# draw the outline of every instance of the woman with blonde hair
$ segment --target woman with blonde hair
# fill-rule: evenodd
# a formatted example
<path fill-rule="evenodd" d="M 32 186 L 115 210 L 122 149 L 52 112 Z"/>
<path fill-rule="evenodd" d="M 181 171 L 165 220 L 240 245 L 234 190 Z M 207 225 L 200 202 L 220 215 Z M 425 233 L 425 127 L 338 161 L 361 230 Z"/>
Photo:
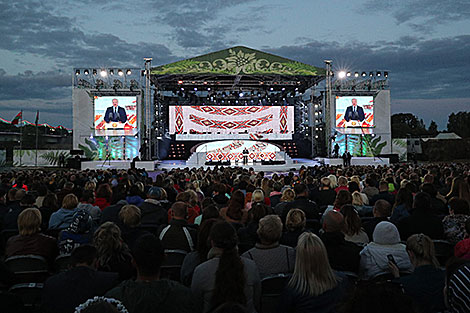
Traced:
<path fill-rule="evenodd" d="M 304 232 L 299 238 L 296 250 L 296 258 L 294 272 L 281 296 L 279 312 L 299 313 L 302 312 L 331 312 L 342 299 L 345 295 L 347 280 L 344 274 L 336 273 L 331 268 L 325 246 L 319 237 L 314 234 L 309 232 Z"/>
<path fill-rule="evenodd" d="M 306 231 L 305 227 L 306 225 L 306 218 L 305 214 L 302 210 L 298 209 L 292 209 L 287 213 L 286 224 L 286 230 L 283 234 L 281 238 L 280 243 L 294 248 L 297 246 L 298 239 L 301 234 Z"/>
<path fill-rule="evenodd" d="M 274 212 L 279 215 L 281 215 L 284 209 L 288 204 L 294 200 L 296 195 L 295 194 L 294 190 L 290 188 L 286 188 L 282 193 L 281 200 L 280 198 L 281 202 L 279 204 L 278 203 L 274 209 Z"/>
<path fill-rule="evenodd" d="M 440 312 L 445 310 L 443 291 L 445 284 L 445 272 L 439 268 L 439 263 L 436 258 L 434 244 L 431 238 L 421 233 L 422 234 L 415 234 L 409 237 L 406 243 L 406 250 L 414 267 L 414 271 L 409 275 L 400 278 L 399 268 L 393 262 L 389 262 L 389 267 L 393 275 L 396 279 L 403 287 L 404 293 L 412 298 L 419 309 L 418 312 Z"/>
<path fill-rule="evenodd" d="M 338 186 L 337 181 L 337 179 L 335 175 L 331 174 L 327 177 L 330 179 L 330 189 L 334 189 L 333 190 Z"/>
<path fill-rule="evenodd" d="M 67 194 L 63 199 L 62 203 L 62 207 L 57 211 L 51 214 L 49 222 L 49 229 L 61 230 L 69 227 L 73 220 L 74 215 L 77 211 L 77 207 L 79 203 L 78 198 L 73 194 Z"/>
<path fill-rule="evenodd" d="M 257 203 L 265 204 L 265 199 L 263 190 L 261 189 L 257 189 L 253 191 L 251 199 L 251 202 L 248 202 L 246 205 L 247 210 L 250 210 L 253 205 Z"/>

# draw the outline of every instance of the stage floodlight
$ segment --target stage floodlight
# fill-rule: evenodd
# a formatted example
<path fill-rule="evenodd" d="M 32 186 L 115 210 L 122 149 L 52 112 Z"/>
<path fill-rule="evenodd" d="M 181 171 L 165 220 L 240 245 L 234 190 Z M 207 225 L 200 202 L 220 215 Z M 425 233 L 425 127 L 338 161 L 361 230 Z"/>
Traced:
<path fill-rule="evenodd" d="M 77 69 L 75 72 L 75 75 L 78 75 L 76 76 L 80 75 L 80 70 Z"/>
<path fill-rule="evenodd" d="M 95 69 L 92 70 L 93 75 L 97 76 L 95 75 L 97 75 L 97 70 Z"/>
<path fill-rule="evenodd" d="M 346 72 L 345 71 L 342 71 L 338 72 L 338 78 L 341 79 L 345 78 L 346 76 Z"/>
<path fill-rule="evenodd" d="M 381 72 L 379 71 L 376 73 L 377 77 L 380 77 L 381 76 Z"/>
<path fill-rule="evenodd" d="M 357 77 L 355 78 L 359 77 L 359 73 L 357 72 L 355 72 L 354 75 L 354 77 Z"/>
<path fill-rule="evenodd" d="M 351 72 L 347 72 L 346 75 L 348 77 L 352 76 L 351 75 Z"/>
<path fill-rule="evenodd" d="M 89 70 L 87 69 L 85 69 L 84 72 L 85 75 L 89 75 Z"/>
<path fill-rule="evenodd" d="M 371 77 L 375 76 L 374 75 L 373 72 L 370 72 L 369 75 Z"/>
<path fill-rule="evenodd" d="M 197 87 L 194 87 L 194 91 L 197 91 L 198 90 Z"/>
<path fill-rule="evenodd" d="M 386 71 L 384 71 L 384 77 L 387 78 L 388 78 L 388 72 Z"/>
<path fill-rule="evenodd" d="M 181 84 L 179 85 L 183 84 L 183 81 L 182 80 L 178 80 L 178 84 Z"/>
<path fill-rule="evenodd" d="M 243 91 L 242 93 L 241 91 L 239 94 L 239 97 L 243 97 L 244 95 Z"/>
<path fill-rule="evenodd" d="M 126 74 L 127 75 L 131 75 L 132 73 L 131 69 L 127 69 Z"/>
<path fill-rule="evenodd" d="M 101 77 L 106 77 L 107 75 L 107 73 L 105 69 L 101 69 L 100 73 Z"/>
<path fill-rule="evenodd" d="M 114 75 L 114 70 L 112 69 L 109 70 L 109 75 L 112 75 L 110 76 Z"/>
<path fill-rule="evenodd" d="M 118 71 L 118 75 L 121 76 L 125 75 L 124 74 L 122 70 L 120 68 Z"/>
<path fill-rule="evenodd" d="M 362 72 L 361 76 L 364 77 L 366 77 L 367 76 L 366 72 Z"/>

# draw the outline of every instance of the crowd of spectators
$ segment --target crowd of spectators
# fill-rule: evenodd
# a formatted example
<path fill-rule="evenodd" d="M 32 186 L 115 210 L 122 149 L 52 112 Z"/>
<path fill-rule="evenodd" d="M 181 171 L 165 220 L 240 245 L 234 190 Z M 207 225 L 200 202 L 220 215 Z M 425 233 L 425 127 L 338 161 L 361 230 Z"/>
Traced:
<path fill-rule="evenodd" d="M 0 172 L 0 220 L 1 240 L 0 311 L 21 312 L 21 297 L 15 302 L 15 288 L 8 289 L 20 281 L 12 265 L 18 256 L 40 257 L 47 265 L 48 276 L 34 281 L 42 283 L 40 308 L 44 313 L 53 312 L 267 312 L 262 299 L 268 281 L 279 280 L 277 312 L 455 312 L 470 312 L 470 163 L 448 164 L 334 167 L 318 166 L 283 172 L 266 173 L 237 167 L 188 168 L 157 172 L 152 178 L 144 170 L 25 170 Z"/>

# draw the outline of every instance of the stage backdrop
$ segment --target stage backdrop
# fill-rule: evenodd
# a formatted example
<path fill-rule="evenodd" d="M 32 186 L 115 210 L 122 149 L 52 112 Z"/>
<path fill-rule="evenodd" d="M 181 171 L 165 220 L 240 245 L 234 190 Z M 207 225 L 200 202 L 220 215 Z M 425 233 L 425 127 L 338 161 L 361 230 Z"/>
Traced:
<path fill-rule="evenodd" d="M 291 140 L 294 128 L 294 106 L 208 106 L 169 106 L 169 124 L 170 134 L 176 134 L 176 140 L 201 140 L 230 138 L 235 139 L 274 140 Z M 206 135 L 210 133 L 210 138 Z"/>
<path fill-rule="evenodd" d="M 277 152 L 281 151 L 278 146 L 265 142 L 245 140 L 225 140 L 223 141 L 216 141 L 203 144 L 197 147 L 195 152 L 206 152 L 206 161 L 237 161 L 241 162 L 243 158 L 243 151 L 246 147 L 249 153 L 248 158 L 251 160 L 275 160 Z"/>

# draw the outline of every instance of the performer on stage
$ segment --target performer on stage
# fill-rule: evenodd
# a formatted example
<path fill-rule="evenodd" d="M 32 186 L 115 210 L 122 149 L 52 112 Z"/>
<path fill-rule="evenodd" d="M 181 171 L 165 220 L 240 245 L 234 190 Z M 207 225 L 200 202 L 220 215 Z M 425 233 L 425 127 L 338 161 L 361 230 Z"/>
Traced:
<path fill-rule="evenodd" d="M 247 148 L 245 147 L 243 151 L 242 150 L 243 156 L 243 164 L 246 165 L 248 164 L 248 158 L 249 152 Z"/>
<path fill-rule="evenodd" d="M 337 158 L 339 157 L 339 145 L 336 143 L 334 147 L 334 157 Z"/>
<path fill-rule="evenodd" d="M 124 108 L 119 106 L 118 104 L 118 100 L 113 98 L 112 102 L 112 106 L 108 107 L 105 114 L 104 119 L 106 123 L 114 122 L 118 122 L 125 123 L 127 120 L 127 116 L 126 112 Z"/>
<path fill-rule="evenodd" d="M 347 107 L 344 117 L 347 122 L 351 120 L 364 121 L 365 117 L 364 111 L 362 107 L 357 105 L 357 99 L 354 98 L 350 101 L 352 101 L 352 105 Z"/>

